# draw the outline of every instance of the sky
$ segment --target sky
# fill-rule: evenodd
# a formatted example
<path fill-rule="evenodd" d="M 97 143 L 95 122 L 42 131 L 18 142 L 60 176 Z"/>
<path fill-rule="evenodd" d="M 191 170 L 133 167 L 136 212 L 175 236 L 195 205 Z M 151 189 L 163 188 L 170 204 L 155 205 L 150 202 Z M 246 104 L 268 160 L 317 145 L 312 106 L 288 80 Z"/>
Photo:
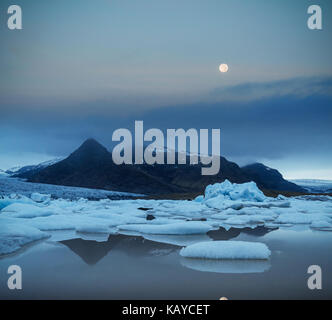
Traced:
<path fill-rule="evenodd" d="M 23 10 L 23 30 L 9 30 L 6 26 L 8 17 L 7 10 L 12 1 L 1 0 L 0 9 L 0 168 L 5 169 L 18 165 L 37 163 L 54 157 L 68 155 L 87 138 L 94 137 L 108 148 L 112 147 L 112 132 L 119 128 L 133 129 L 135 120 L 144 120 L 145 127 L 165 130 L 169 128 L 221 128 L 221 154 L 241 165 L 258 161 L 280 170 L 286 178 L 309 178 L 332 179 L 332 41 L 332 3 L 328 0 L 317 1 L 297 0 L 176 0 L 60 0 L 54 1 L 32 0 L 16 0 Z M 307 27 L 308 7 L 313 4 L 321 5 L 323 15 L 323 30 L 311 30 Z M 221 63 L 228 63 L 229 71 L 223 74 L 217 69 Z"/>

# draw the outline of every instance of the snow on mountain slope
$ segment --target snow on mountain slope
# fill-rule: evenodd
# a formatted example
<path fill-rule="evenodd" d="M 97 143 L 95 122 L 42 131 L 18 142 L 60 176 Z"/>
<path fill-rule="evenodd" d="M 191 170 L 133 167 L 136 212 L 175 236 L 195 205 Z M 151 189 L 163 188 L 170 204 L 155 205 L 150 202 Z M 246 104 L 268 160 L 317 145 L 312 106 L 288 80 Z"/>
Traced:
<path fill-rule="evenodd" d="M 47 167 L 57 163 L 63 160 L 65 158 L 63 157 L 58 157 L 53 159 L 34 165 L 20 166 L 16 166 L 5 171 L 6 174 L 12 175 L 25 173 L 31 170 L 40 170 Z"/>
<path fill-rule="evenodd" d="M 8 176 L 8 175 L 4 170 L 0 169 L 0 176 Z"/>
<path fill-rule="evenodd" d="M 310 179 L 294 179 L 296 180 L 291 180 L 291 181 L 304 188 L 309 192 L 314 193 L 332 193 L 332 180 L 328 180 Z"/>

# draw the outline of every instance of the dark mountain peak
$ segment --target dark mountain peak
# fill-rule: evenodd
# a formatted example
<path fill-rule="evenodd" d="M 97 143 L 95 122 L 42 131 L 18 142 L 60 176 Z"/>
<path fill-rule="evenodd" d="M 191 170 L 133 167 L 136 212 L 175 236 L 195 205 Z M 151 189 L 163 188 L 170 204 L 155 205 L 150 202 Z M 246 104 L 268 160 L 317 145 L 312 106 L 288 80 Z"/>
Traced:
<path fill-rule="evenodd" d="M 272 169 L 268 167 L 262 163 L 256 162 L 257 163 L 252 163 L 248 165 L 244 166 L 244 168 L 255 168 L 268 169 L 266 170 Z M 272 170 L 274 170 L 273 168 Z"/>
<path fill-rule="evenodd" d="M 226 179 L 234 183 L 242 183 L 250 181 L 255 181 L 260 188 L 270 190 L 291 191 L 304 192 L 302 188 L 293 183 L 286 181 L 279 172 L 260 163 L 255 163 L 241 168 L 236 164 L 227 160 L 226 158 L 220 157 L 220 171 L 217 175 L 211 176 L 201 176 L 201 164 L 193 165 L 149 165 L 145 163 L 141 165 L 117 165 L 113 163 L 112 154 L 102 145 L 94 139 L 88 139 L 66 159 L 45 168 L 35 171 L 30 171 L 26 174 L 18 175 L 21 178 L 25 178 L 31 182 L 104 189 L 109 190 L 131 192 L 145 194 L 157 194 L 186 193 L 197 192 L 202 193 L 207 185 L 223 181 Z"/>
<path fill-rule="evenodd" d="M 270 178 L 272 177 L 280 179 L 283 179 L 283 177 L 281 173 L 277 170 L 269 167 L 261 163 L 254 163 L 243 167 L 241 168 L 248 173 L 249 172 L 253 172 L 251 173 L 263 175 Z"/>
<path fill-rule="evenodd" d="M 111 156 L 107 149 L 93 138 L 88 138 L 90 139 L 85 140 L 80 147 L 73 152 L 68 158 L 70 160 L 87 160 L 109 158 Z"/>
<path fill-rule="evenodd" d="M 261 163 L 254 163 L 249 165 L 248 165 L 241 168 L 249 178 L 257 183 L 259 187 L 272 190 L 302 192 L 305 190 L 299 186 L 284 179 L 282 175 L 278 170 L 268 167 Z"/>
<path fill-rule="evenodd" d="M 75 151 L 80 151 L 103 152 L 108 152 L 107 149 L 96 140 L 94 138 L 90 138 L 86 140 L 82 143 L 82 145 Z"/>

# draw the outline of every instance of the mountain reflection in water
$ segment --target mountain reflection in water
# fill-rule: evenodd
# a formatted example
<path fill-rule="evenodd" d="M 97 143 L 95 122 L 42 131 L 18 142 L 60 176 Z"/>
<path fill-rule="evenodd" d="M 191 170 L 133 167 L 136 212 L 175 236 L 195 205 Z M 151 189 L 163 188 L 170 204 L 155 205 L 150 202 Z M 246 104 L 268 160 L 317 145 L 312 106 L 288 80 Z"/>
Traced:
<path fill-rule="evenodd" d="M 107 241 L 101 242 L 93 240 L 85 240 L 80 238 L 61 241 L 59 242 L 68 247 L 73 252 L 79 256 L 87 265 L 95 265 L 111 251 L 114 249 L 122 251 L 132 256 L 146 256 L 168 254 L 179 249 L 181 247 L 176 245 L 165 243 L 148 240 L 141 236 L 131 236 L 118 234 L 116 235 L 110 235 Z M 255 228 L 231 228 L 228 230 L 221 228 L 208 232 L 207 235 L 213 240 L 228 240 L 236 237 L 243 233 L 259 237 L 279 228 L 267 228 L 263 226 L 259 226 Z"/>
<path fill-rule="evenodd" d="M 246 228 L 237 228 L 231 227 L 230 229 L 226 230 L 227 229 L 221 227 L 217 230 L 213 230 L 208 232 L 207 235 L 213 239 L 214 240 L 228 240 L 234 238 L 238 236 L 242 233 L 254 236 L 259 237 L 263 236 L 270 232 L 277 230 L 279 229 L 277 228 L 268 228 L 264 226 L 258 226 L 254 228 L 244 227 Z"/>
<path fill-rule="evenodd" d="M 82 258 L 83 261 L 90 265 L 94 265 L 109 253 L 112 249 L 120 250 L 132 256 L 146 256 L 164 252 L 168 253 L 177 249 L 177 247 L 173 245 L 155 242 L 153 241 L 147 240 L 140 236 L 130 236 L 118 234 L 116 235 L 110 235 L 107 241 L 101 242 L 92 240 L 74 239 L 59 242 L 66 246 L 72 251 Z"/>

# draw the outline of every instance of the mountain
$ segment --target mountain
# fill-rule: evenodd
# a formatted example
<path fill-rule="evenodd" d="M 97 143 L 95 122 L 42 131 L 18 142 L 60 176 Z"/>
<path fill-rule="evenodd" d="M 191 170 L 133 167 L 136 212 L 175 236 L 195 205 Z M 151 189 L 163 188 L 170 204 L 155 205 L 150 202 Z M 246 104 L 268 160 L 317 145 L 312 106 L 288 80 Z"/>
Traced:
<path fill-rule="evenodd" d="M 7 174 L 4 170 L 0 169 L 0 175 L 6 176 Z"/>
<path fill-rule="evenodd" d="M 239 183 L 248 181 L 248 179 L 236 164 L 228 161 L 224 158 L 221 158 L 221 164 L 220 173 L 215 176 L 201 176 L 201 165 L 149 165 L 145 164 L 139 165 L 114 165 L 111 153 L 94 139 L 88 139 L 75 151 L 67 158 L 52 165 L 37 171 L 31 171 L 18 174 L 16 177 L 25 178 L 32 182 L 44 183 L 69 186 L 74 186 L 139 193 L 152 194 L 182 193 L 189 192 L 202 192 L 207 185 L 213 183 L 222 181 L 228 179 L 233 182 Z"/>
<path fill-rule="evenodd" d="M 308 192 L 313 193 L 332 193 L 332 180 L 311 179 L 310 179 L 298 179 L 294 180 L 290 181 L 293 182 L 307 190 Z"/>
<path fill-rule="evenodd" d="M 254 180 L 260 188 L 284 191 L 291 191 L 304 192 L 302 188 L 283 179 L 281 174 L 277 170 L 271 169 L 261 164 L 256 164 L 242 168 L 235 163 L 229 161 L 223 157 L 220 157 L 220 170 L 218 174 L 213 176 L 201 176 L 201 164 L 189 165 L 189 158 L 187 154 L 187 165 L 162 165 L 158 164 L 152 165 L 145 164 L 137 165 L 117 165 L 113 163 L 112 156 L 108 150 L 94 139 L 87 139 L 79 148 L 66 158 L 49 166 L 36 169 L 17 174 L 16 177 L 24 178 L 31 182 L 44 183 L 59 185 L 83 187 L 146 194 L 202 193 L 207 185 L 228 180 L 234 183 L 242 183 Z"/>
<path fill-rule="evenodd" d="M 36 165 L 19 166 L 11 168 L 4 172 L 10 175 L 18 175 L 30 172 L 31 175 L 34 171 L 35 173 L 39 171 L 64 159 L 63 157 L 59 157 L 51 160 L 46 161 Z"/>
<path fill-rule="evenodd" d="M 112 155 L 108 152 L 106 148 L 93 139 L 88 139 L 75 151 L 67 158 L 59 162 L 37 172 L 27 173 L 17 175 L 17 177 L 26 178 L 31 182 L 35 182 L 69 186 L 74 186 L 103 189 L 107 190 L 124 191 L 139 193 L 146 193 L 150 194 L 157 193 L 167 193 L 184 192 L 175 186 L 169 185 L 157 176 L 152 176 L 133 165 L 115 165 L 112 160 Z"/>
<path fill-rule="evenodd" d="M 270 168 L 260 163 L 253 163 L 255 164 L 248 165 L 241 168 L 248 177 L 253 181 L 255 181 L 258 187 L 270 190 L 280 191 L 299 192 L 306 192 L 306 190 L 299 186 L 294 183 L 288 181 L 284 179 L 282 175 L 278 170 Z"/>

